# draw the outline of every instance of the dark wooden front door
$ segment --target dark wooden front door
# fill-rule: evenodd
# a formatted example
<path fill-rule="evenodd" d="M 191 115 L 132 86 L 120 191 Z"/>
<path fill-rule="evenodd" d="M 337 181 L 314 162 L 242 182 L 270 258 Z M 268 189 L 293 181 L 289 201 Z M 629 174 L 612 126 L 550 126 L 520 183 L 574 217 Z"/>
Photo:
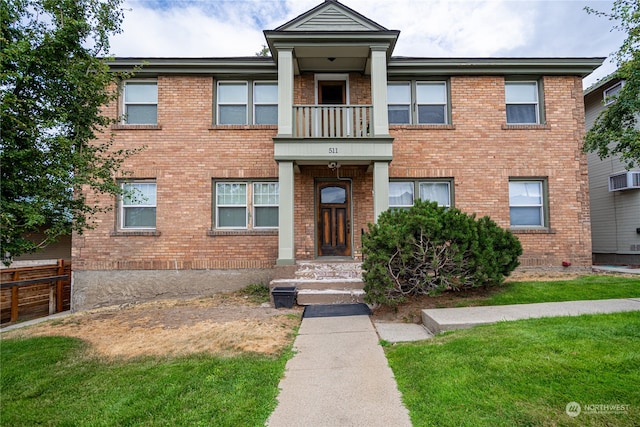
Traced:
<path fill-rule="evenodd" d="M 317 193 L 316 197 L 317 203 L 317 234 L 318 256 L 351 256 L 351 233 L 350 202 L 350 181 L 332 181 L 330 182 L 317 182 Z"/>

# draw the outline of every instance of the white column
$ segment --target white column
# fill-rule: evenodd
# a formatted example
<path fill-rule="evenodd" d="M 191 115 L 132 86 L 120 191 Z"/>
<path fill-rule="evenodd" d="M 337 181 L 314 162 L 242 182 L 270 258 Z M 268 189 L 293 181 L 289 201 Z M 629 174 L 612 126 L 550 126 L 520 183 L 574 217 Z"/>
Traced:
<path fill-rule="evenodd" d="M 387 162 L 374 162 L 373 175 L 374 222 L 376 222 L 380 214 L 388 209 L 389 205 L 389 166 Z"/>
<path fill-rule="evenodd" d="M 295 265 L 294 221 L 294 171 L 293 162 L 279 162 L 279 212 L 279 248 L 277 265 Z"/>
<path fill-rule="evenodd" d="M 294 78 L 293 57 L 293 48 L 288 48 L 284 49 L 278 48 L 277 52 L 278 58 L 278 135 L 283 136 L 293 136 L 293 82 Z"/>
<path fill-rule="evenodd" d="M 371 87 L 373 110 L 373 136 L 385 136 L 389 135 L 388 115 L 387 106 L 387 69 L 386 56 L 387 46 L 371 46 Z"/>

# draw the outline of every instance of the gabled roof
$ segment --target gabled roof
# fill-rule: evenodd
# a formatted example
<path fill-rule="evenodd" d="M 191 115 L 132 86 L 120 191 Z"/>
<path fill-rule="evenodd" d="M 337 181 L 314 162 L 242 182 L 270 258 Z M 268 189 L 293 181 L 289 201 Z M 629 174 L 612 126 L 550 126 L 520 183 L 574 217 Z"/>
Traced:
<path fill-rule="evenodd" d="M 335 0 L 325 0 L 324 2 L 275 29 L 274 31 L 314 31 L 331 32 L 354 31 L 388 31 L 386 28 L 342 4 Z"/>

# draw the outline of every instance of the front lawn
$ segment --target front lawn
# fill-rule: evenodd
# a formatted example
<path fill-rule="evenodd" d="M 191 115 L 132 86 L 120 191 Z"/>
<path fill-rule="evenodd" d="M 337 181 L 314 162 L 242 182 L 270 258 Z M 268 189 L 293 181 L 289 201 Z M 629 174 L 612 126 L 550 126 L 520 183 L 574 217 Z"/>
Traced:
<path fill-rule="evenodd" d="M 409 409 L 414 426 L 636 426 L 640 413 L 640 312 L 630 312 L 601 315 L 537 319 L 502 323 L 446 333 L 424 342 L 395 345 L 385 349 L 405 403 Z M 582 411 L 577 417 L 570 417 L 565 409 L 572 402 L 578 402 Z"/>
<path fill-rule="evenodd" d="M 62 337 L 41 337 L 24 339 L 2 339 L 0 346 L 0 426 L 60 425 L 75 426 L 162 426 L 184 425 L 193 426 L 262 426 L 275 407 L 279 381 L 290 352 L 275 358 L 263 356 L 245 356 L 228 358 L 200 355 L 169 358 L 148 357 L 130 360 L 107 360 L 88 356 L 86 344 L 77 339 Z"/>

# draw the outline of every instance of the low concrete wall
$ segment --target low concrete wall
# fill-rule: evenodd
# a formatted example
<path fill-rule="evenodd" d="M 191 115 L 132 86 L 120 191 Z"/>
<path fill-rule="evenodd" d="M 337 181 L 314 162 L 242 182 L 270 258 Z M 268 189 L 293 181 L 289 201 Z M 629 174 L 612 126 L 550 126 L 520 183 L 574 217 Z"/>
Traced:
<path fill-rule="evenodd" d="M 96 271 L 73 271 L 73 278 L 71 294 L 71 308 L 74 312 L 87 310 L 107 306 L 139 303 L 161 299 L 183 299 L 211 295 L 217 293 L 238 290 L 250 284 L 268 284 L 272 277 L 273 269 L 242 269 L 240 270 L 132 270 Z"/>

